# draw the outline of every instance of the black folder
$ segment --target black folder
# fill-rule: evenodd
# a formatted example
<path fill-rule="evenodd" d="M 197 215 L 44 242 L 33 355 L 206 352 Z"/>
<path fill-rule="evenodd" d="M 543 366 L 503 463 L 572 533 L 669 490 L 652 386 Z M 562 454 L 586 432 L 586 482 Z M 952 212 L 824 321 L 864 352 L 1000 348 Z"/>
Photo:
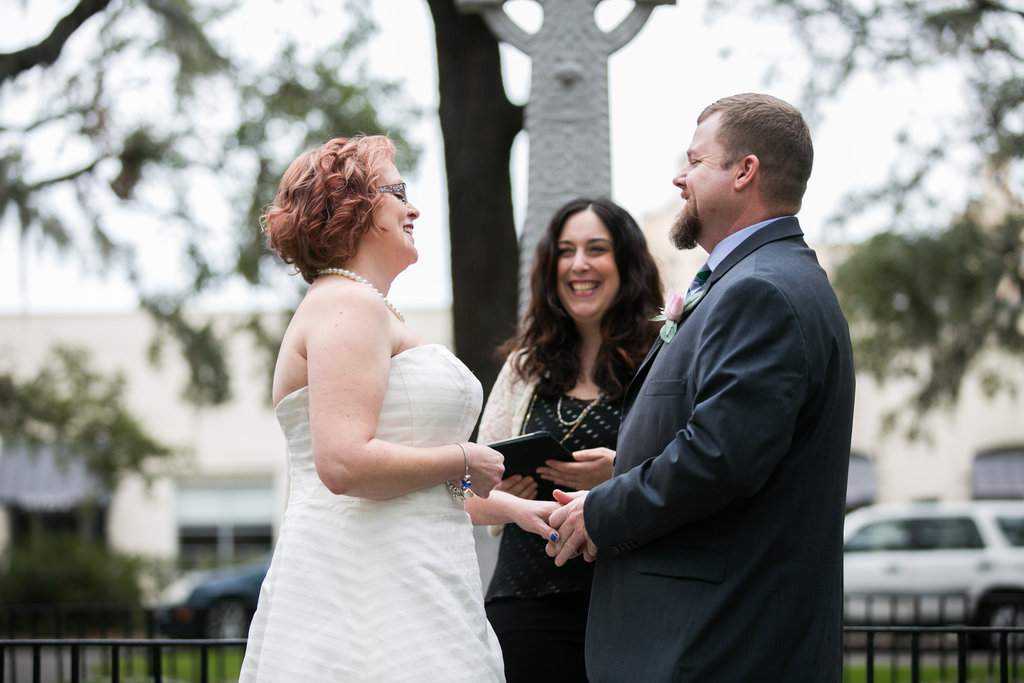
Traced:
<path fill-rule="evenodd" d="M 538 483 L 537 500 L 551 500 L 555 486 L 552 482 L 539 478 L 535 469 L 549 460 L 573 461 L 572 453 L 561 444 L 548 431 L 539 431 L 488 444 L 487 445 L 502 453 L 505 458 L 505 468 L 504 477 L 515 475 L 532 476 Z M 564 489 L 568 487 L 558 487 Z"/>

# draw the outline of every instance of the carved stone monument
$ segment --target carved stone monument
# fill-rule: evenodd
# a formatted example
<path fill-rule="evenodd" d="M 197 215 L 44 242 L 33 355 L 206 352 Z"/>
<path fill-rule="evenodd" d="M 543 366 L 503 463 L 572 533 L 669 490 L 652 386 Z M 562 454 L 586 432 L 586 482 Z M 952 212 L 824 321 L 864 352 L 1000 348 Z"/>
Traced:
<path fill-rule="evenodd" d="M 532 80 L 530 96 L 525 108 L 525 127 L 529 137 L 528 197 L 525 223 L 520 243 L 520 310 L 524 309 L 529 290 L 528 277 L 536 244 L 555 210 L 568 200 L 578 196 L 609 196 L 611 189 L 608 90 L 608 57 L 632 39 L 644 25 L 656 5 L 675 4 L 675 0 L 636 0 L 633 9 L 616 27 L 606 32 L 597 25 L 594 12 L 602 0 L 535 0 L 543 9 L 543 23 L 536 33 L 529 33 L 512 20 L 504 10 L 505 0 L 454 0 L 459 11 L 480 13 L 496 38 L 510 44 L 532 59 Z"/>

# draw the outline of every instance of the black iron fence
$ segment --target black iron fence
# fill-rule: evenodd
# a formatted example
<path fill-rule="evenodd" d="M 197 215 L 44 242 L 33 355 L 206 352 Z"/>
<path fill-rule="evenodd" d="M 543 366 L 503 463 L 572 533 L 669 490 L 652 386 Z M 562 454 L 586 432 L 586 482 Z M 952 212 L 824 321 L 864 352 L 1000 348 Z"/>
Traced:
<path fill-rule="evenodd" d="M 1017 593 L 990 592 L 982 596 L 971 596 L 961 593 L 926 593 L 904 594 L 848 593 L 844 596 L 844 616 L 846 623 L 844 638 L 844 682 L 953 681 L 1024 681 L 1024 595 Z"/>
<path fill-rule="evenodd" d="M 237 681 L 246 640 L 110 639 L 0 639 L 0 683 L 177 683 L 181 682 L 224 683 Z"/>
<path fill-rule="evenodd" d="M 165 683 L 193 682 L 204 683 L 223 683 L 237 681 L 246 640 L 107 639 L 2 639 L 0 643 L 0 683 Z M 1024 681 L 1024 653 L 1012 646 L 1014 639 L 1024 638 L 1024 628 L 952 627 L 846 627 L 843 683 L 900 683 L 947 682 L 979 683 Z M 969 644 L 975 635 L 996 643 L 994 648 L 976 649 Z"/>
<path fill-rule="evenodd" d="M 939 627 L 892 626 L 846 626 L 844 630 L 844 683 L 899 683 L 940 682 L 979 683 L 1024 681 L 1024 651 L 1020 647 L 1024 634 L 1024 627 L 1009 627 L 1005 628 L 957 626 Z"/>
<path fill-rule="evenodd" d="M 0 607 L 0 683 L 62 683 L 223 682 L 237 680 L 246 640 L 189 640 L 164 638 L 156 631 L 151 613 L 137 605 L 78 605 L 53 607 Z M 1024 605 L 1016 605 L 1009 611 L 1003 608 L 1012 602 L 1000 600 L 999 625 L 966 625 L 994 611 L 984 612 L 961 596 L 873 596 L 861 605 L 866 611 L 856 613 L 856 600 L 866 596 L 847 596 L 848 621 L 875 622 L 884 620 L 890 623 L 848 623 L 844 630 L 844 683 L 1024 682 Z M 933 624 L 944 619 L 962 623 Z"/>

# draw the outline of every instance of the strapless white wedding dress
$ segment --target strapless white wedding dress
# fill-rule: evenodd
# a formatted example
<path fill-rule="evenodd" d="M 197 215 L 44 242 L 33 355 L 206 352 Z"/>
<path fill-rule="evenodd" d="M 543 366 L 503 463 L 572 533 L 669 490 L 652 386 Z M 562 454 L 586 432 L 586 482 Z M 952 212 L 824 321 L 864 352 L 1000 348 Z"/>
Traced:
<path fill-rule="evenodd" d="M 286 438 L 290 464 L 290 495 L 274 554 L 251 626 L 240 681 L 273 683 L 425 681 L 504 681 L 499 643 L 486 620 L 471 524 L 462 502 L 454 501 L 443 483 L 391 499 L 371 500 L 332 494 L 318 479 L 312 456 L 307 388 L 300 389 L 281 400 L 275 412 Z M 407 350 L 391 359 L 391 372 L 376 434 L 380 439 L 424 448 L 468 439 L 483 402 L 480 383 L 464 365 L 443 346 L 431 344 Z"/>

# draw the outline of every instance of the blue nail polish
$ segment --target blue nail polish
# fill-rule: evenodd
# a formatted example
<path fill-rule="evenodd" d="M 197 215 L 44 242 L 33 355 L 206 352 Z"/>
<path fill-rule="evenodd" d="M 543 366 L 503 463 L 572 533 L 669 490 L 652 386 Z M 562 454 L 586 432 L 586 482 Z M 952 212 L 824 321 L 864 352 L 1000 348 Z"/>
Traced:
<path fill-rule="evenodd" d="M 550 540 L 553 542 L 558 540 L 558 534 L 556 533 L 552 533 L 550 537 Z"/>

